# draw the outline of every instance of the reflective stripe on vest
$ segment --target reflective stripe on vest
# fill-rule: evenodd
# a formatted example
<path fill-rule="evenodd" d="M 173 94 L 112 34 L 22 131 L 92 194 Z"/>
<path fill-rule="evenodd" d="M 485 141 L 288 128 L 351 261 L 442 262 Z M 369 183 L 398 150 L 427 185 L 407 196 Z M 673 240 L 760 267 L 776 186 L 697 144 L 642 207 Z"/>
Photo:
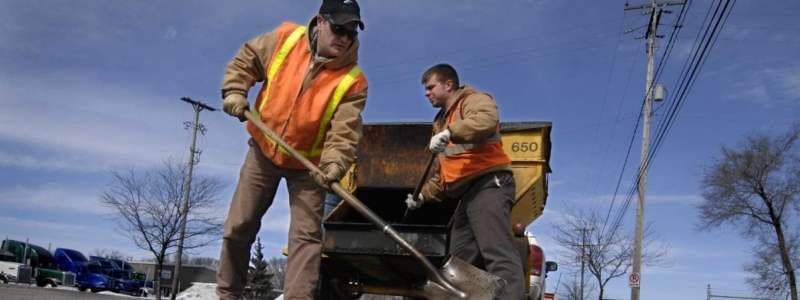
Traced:
<path fill-rule="evenodd" d="M 269 98 L 270 86 L 272 80 L 290 52 L 307 30 L 307 27 L 299 26 L 293 31 L 282 45 L 279 51 L 272 60 L 267 75 L 267 87 L 262 97 L 260 104 L 255 113 L 256 117 L 260 119 L 260 112 L 266 104 Z"/>
<path fill-rule="evenodd" d="M 501 135 L 496 131 L 494 134 L 482 142 L 480 143 L 458 144 L 450 144 L 445 148 L 444 153 L 447 156 L 455 155 L 460 154 L 472 149 L 479 147 L 485 143 L 501 141 Z"/>
<path fill-rule="evenodd" d="M 321 155 L 322 150 L 322 146 L 328 126 L 336 110 L 336 109 L 346 93 L 355 82 L 355 81 L 362 72 L 361 68 L 356 64 L 344 77 L 338 84 L 326 109 L 324 114 L 314 143 L 309 156 L 316 156 Z M 285 150 L 282 147 L 281 150 Z"/>
<path fill-rule="evenodd" d="M 321 155 L 322 151 L 322 147 L 329 124 L 339 104 L 352 85 L 355 84 L 356 80 L 362 73 L 361 69 L 358 65 L 354 65 L 349 71 L 340 81 L 337 85 L 330 99 L 323 115 L 321 121 L 315 140 L 311 149 L 295 149 L 302 155 L 306 157 L 315 157 Z M 272 60 L 267 76 L 267 87 L 263 94 L 256 116 L 260 119 L 260 113 L 265 106 L 269 99 L 270 85 L 276 74 L 290 52 L 307 31 L 306 27 L 300 26 L 295 29 L 281 46 L 278 52 Z M 290 155 L 285 148 L 278 146 L 278 150 L 283 154 Z M 273 146 L 277 144 L 274 140 L 265 135 L 264 136 Z"/>
<path fill-rule="evenodd" d="M 498 123 L 495 129 L 495 133 L 486 140 L 478 143 L 470 144 L 456 144 L 451 141 L 446 147 L 444 153 L 439 157 L 440 169 L 440 182 L 446 189 L 448 184 L 455 182 L 459 180 L 482 172 L 490 168 L 501 165 L 506 165 L 510 163 L 509 159 L 502 148 L 502 141 L 500 137 L 500 128 Z M 454 104 L 455 106 L 447 116 L 446 126 L 452 124 L 455 120 L 457 115 L 461 115 L 462 120 L 464 118 L 461 111 L 464 100 L 469 95 L 465 95 Z"/>

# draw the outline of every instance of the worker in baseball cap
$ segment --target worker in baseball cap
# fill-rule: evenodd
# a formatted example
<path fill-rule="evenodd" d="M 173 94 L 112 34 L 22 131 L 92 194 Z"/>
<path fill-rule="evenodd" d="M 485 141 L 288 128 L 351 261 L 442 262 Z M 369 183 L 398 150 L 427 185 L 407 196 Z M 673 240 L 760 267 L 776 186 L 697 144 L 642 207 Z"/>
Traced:
<path fill-rule="evenodd" d="M 250 250 L 261 226 L 261 219 L 273 202 L 280 179 L 286 179 L 289 196 L 290 220 L 287 263 L 284 287 L 284 299 L 311 299 L 318 280 L 321 254 L 321 223 L 325 190 L 333 182 L 340 180 L 353 163 L 361 134 L 362 112 L 366 103 L 367 81 L 357 62 L 359 45 L 358 30 L 365 29 L 356 0 L 324 0 L 318 12 L 306 26 L 285 22 L 273 30 L 247 41 L 227 66 L 222 85 L 223 108 L 226 113 L 242 121 L 247 110 L 308 159 L 319 166 L 323 173 L 311 173 L 285 150 L 247 121 L 245 128 L 250 135 L 248 152 L 243 163 L 224 227 L 223 240 L 217 277 L 217 293 L 221 299 L 242 299 L 250 258 Z M 251 107 L 248 101 L 248 92 L 256 82 L 264 82 Z"/>

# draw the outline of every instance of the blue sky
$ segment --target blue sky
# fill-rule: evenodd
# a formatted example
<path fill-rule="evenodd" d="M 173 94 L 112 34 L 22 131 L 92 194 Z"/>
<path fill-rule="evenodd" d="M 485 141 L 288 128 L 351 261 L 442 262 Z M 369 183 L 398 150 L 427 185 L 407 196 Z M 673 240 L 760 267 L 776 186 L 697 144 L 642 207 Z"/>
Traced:
<path fill-rule="evenodd" d="M 243 42 L 288 20 L 305 23 L 318 8 L 318 1 L 168 1 L 68 1 L 0 0 L 0 189 L 0 236 L 89 252 L 100 248 L 115 249 L 134 257 L 147 256 L 114 230 L 112 214 L 98 204 L 99 194 L 109 183 L 109 170 L 133 167 L 140 169 L 156 166 L 169 157 L 185 160 L 191 135 L 181 124 L 192 117 L 192 110 L 178 99 L 186 95 L 219 106 L 219 86 L 225 66 Z M 429 121 L 435 112 L 424 98 L 418 75 L 430 65 L 446 61 L 457 68 L 463 80 L 496 96 L 503 121 L 551 121 L 554 125 L 550 198 L 543 217 L 530 227 L 553 259 L 558 256 L 550 228 L 571 206 L 607 210 L 641 103 L 645 68 L 644 44 L 637 34 L 620 35 L 623 31 L 646 24 L 647 18 L 635 12 L 623 13 L 624 1 L 555 1 L 533 0 L 501 1 L 389 1 L 365 0 L 360 2 L 367 29 L 361 33 L 360 62 L 371 84 L 364 118 L 368 122 L 401 121 Z M 800 64 L 796 58 L 800 45 L 796 19 L 800 6 L 796 1 L 739 1 L 649 174 L 646 219 L 672 248 L 669 266 L 644 269 L 642 296 L 648 299 L 704 298 L 706 284 L 735 293 L 746 289 L 742 265 L 748 261 L 752 244 L 731 227 L 704 233 L 695 229 L 701 172 L 723 145 L 733 145 L 745 134 L 758 131 L 781 132 L 800 116 Z M 221 177 L 228 184 L 220 199 L 220 217 L 224 216 L 246 148 L 246 135 L 239 122 L 220 113 L 202 113 L 208 132 L 198 140 L 203 152 L 197 173 Z M 693 4 L 661 82 L 670 90 L 711 2 L 699 0 Z M 265 219 L 260 235 L 273 256 L 285 243 L 288 216 L 287 195 L 283 188 Z M 630 290 L 620 279 L 607 290 L 607 298 L 627 298 Z M 638 165 L 639 140 L 637 136 L 628 170 Z M 195 254 L 216 257 L 220 248 L 216 244 Z M 622 226 L 631 231 L 633 205 Z M 555 284 L 559 271 L 549 278 L 550 290 Z M 632 176 L 626 173 L 623 190 L 628 188 Z M 675 13 L 662 21 L 666 26 L 674 21 Z M 663 117 L 664 110 L 656 111 L 656 121 Z"/>

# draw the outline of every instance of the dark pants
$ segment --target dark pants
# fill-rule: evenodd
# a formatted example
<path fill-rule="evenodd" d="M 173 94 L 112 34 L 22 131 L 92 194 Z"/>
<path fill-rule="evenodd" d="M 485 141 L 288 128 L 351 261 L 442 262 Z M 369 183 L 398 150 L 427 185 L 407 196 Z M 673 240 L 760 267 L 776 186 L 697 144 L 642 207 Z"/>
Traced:
<path fill-rule="evenodd" d="M 241 298 L 247 276 L 251 247 L 261 226 L 261 219 L 271 205 L 281 178 L 285 178 L 289 192 L 290 218 L 288 254 L 284 287 L 285 291 L 284 299 L 312 299 L 319 272 L 321 249 L 321 222 L 323 207 L 324 191 L 314 183 L 307 170 L 286 169 L 275 166 L 251 140 L 250 149 L 242 166 L 238 183 L 225 224 L 219 267 L 217 275 L 217 294 L 224 300 Z"/>
<path fill-rule="evenodd" d="M 515 185 L 512 173 L 507 171 L 488 173 L 478 178 L 465 193 L 455 213 L 451 232 L 450 251 L 452 255 L 481 268 L 505 280 L 505 287 L 498 299 L 523 299 L 524 291 L 524 272 L 519 252 L 512 241 L 510 218 L 511 209 L 514 202 L 515 190 Z"/>

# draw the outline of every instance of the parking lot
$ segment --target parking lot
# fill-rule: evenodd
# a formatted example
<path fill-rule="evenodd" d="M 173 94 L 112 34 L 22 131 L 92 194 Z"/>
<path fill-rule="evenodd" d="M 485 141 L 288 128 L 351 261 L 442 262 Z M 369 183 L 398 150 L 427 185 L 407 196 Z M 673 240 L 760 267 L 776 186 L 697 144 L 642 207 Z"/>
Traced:
<path fill-rule="evenodd" d="M 30 299 L 53 300 L 77 300 L 82 299 L 105 300 L 116 300 L 129 298 L 124 296 L 118 296 L 98 294 L 87 292 L 82 292 L 72 289 L 58 289 L 42 288 L 34 286 L 11 284 L 0 284 L 0 298 L 7 300 L 26 300 Z"/>

